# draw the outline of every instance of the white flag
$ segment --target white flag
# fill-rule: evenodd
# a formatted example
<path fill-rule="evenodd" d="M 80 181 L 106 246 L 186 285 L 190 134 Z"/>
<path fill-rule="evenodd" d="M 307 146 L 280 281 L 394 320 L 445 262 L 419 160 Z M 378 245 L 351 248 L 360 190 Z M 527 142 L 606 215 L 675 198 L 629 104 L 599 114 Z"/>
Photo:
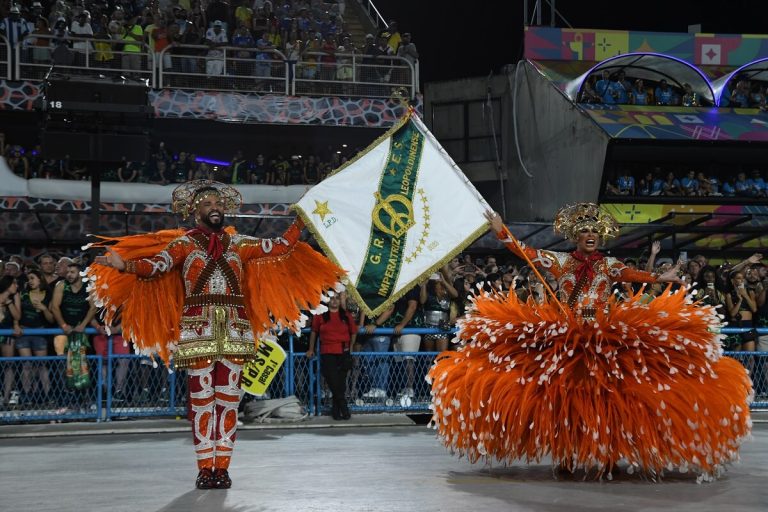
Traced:
<path fill-rule="evenodd" d="M 406 292 L 463 250 L 489 228 L 483 213 L 490 208 L 477 191 L 417 116 L 410 110 L 407 116 L 378 140 L 305 194 L 295 207 L 328 256 L 348 273 L 348 290 L 369 316 L 378 315 Z"/>

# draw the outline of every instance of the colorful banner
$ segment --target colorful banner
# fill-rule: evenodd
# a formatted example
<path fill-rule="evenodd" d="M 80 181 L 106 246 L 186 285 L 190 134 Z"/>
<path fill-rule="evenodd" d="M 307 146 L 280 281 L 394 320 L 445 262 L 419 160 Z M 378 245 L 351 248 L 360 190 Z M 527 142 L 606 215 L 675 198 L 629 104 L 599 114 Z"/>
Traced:
<path fill-rule="evenodd" d="M 402 295 L 469 245 L 489 227 L 483 213 L 490 208 L 414 112 L 410 110 L 404 119 L 355 158 L 305 194 L 295 207 L 328 256 L 348 272 L 348 290 L 368 315 L 377 315 L 388 308 Z"/>
<path fill-rule="evenodd" d="M 630 31 L 595 29 L 571 29 L 544 27 L 525 27 L 525 58 L 534 60 L 599 61 L 622 54 L 637 52 L 648 53 L 658 53 L 684 60 L 697 66 L 722 66 L 737 67 L 765 57 L 768 53 L 768 35 L 712 34 L 701 33 L 697 34 Z"/>
<path fill-rule="evenodd" d="M 710 141 L 768 141 L 768 115 L 755 109 L 743 109 L 700 107 L 669 107 L 625 105 L 580 104 L 594 121 L 613 138 L 622 139 L 702 140 Z"/>

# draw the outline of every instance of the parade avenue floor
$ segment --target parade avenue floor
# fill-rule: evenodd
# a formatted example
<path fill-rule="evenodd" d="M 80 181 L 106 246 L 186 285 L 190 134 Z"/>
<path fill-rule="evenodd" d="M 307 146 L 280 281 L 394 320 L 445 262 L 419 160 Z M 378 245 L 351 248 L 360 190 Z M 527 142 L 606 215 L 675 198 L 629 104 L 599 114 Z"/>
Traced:
<path fill-rule="evenodd" d="M 431 430 L 422 425 L 354 419 L 350 422 L 312 422 L 307 428 L 263 427 L 241 429 L 230 472 L 234 482 L 232 489 L 200 491 L 193 488 L 196 471 L 191 441 L 182 420 L 173 428 L 151 428 L 152 422 L 129 423 L 129 428 L 122 428 L 115 422 L 80 427 L 75 425 L 0 426 L 0 481 L 4 482 L 0 511 L 107 512 L 194 511 L 209 512 L 312 511 L 392 512 L 572 511 L 581 510 L 615 512 L 667 510 L 705 512 L 726 510 L 736 512 L 765 511 L 768 501 L 768 423 L 755 423 L 752 438 L 742 446 L 742 459 L 714 483 L 697 484 L 693 474 L 668 473 L 659 484 L 622 471 L 611 481 L 583 480 L 581 476 L 555 478 L 548 463 L 492 467 L 482 464 L 474 465 L 450 455 Z"/>

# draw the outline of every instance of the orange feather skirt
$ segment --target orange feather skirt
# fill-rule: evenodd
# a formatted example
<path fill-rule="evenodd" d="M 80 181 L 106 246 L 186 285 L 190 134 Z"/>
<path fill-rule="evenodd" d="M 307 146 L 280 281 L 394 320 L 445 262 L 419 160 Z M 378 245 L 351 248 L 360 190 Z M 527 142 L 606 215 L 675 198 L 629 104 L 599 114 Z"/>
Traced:
<path fill-rule="evenodd" d="M 694 471 L 700 481 L 715 478 L 727 463 L 737 460 L 740 444 L 752 429 L 748 405 L 753 391 L 748 373 L 740 363 L 722 355 L 719 330 L 722 321 L 712 307 L 694 304 L 684 293 L 667 291 L 649 303 L 643 303 L 639 295 L 621 303 L 613 301 L 592 320 L 580 319 L 570 311 L 564 312 L 555 304 L 522 303 L 515 295 L 487 294 L 475 297 L 470 313 L 460 320 L 458 337 L 465 343 L 456 351 L 442 352 L 427 376 L 432 386 L 433 424 L 446 447 L 475 463 L 479 459 L 509 463 L 514 461 L 537 462 L 547 455 L 561 469 L 595 471 L 598 477 L 609 472 L 623 459 L 629 472 L 639 471 L 657 479 L 667 470 Z"/>

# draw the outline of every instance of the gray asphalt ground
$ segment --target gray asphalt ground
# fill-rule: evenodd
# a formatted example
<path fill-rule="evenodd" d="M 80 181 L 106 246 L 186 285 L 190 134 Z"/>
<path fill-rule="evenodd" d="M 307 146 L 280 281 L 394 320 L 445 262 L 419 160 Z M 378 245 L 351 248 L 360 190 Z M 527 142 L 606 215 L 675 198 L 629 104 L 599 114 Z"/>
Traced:
<path fill-rule="evenodd" d="M 241 428 L 230 472 L 234 482 L 232 490 L 195 490 L 196 468 L 188 424 L 183 420 L 148 420 L 94 424 L 21 425 L 0 427 L 0 480 L 3 484 L 0 511 L 143 511 L 259 512 L 264 511 L 444 512 L 521 511 L 707 511 L 763 512 L 768 509 L 768 424 L 756 421 L 752 438 L 742 446 L 742 460 L 713 483 L 697 484 L 693 474 L 669 474 L 658 484 L 622 471 L 611 481 L 583 480 L 582 476 L 555 477 L 547 462 L 495 467 L 455 458 L 439 443 L 433 431 L 400 415 L 360 415 L 347 422 L 336 422 L 322 417 L 291 425 L 247 425 Z"/>

